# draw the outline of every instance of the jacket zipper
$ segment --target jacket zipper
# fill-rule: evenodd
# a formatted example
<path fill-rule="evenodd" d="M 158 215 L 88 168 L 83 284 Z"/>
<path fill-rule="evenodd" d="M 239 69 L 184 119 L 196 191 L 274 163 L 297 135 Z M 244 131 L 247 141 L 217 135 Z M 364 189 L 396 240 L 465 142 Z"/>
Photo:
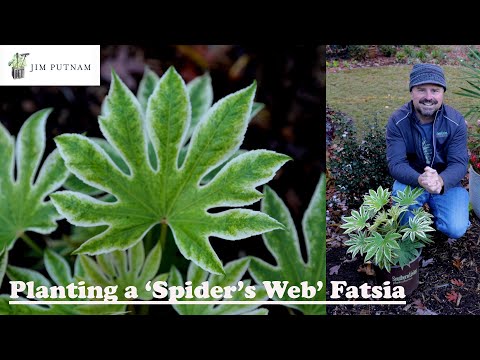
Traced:
<path fill-rule="evenodd" d="M 435 123 L 440 110 L 441 109 L 437 110 L 432 127 L 432 136 L 433 150 L 433 154 L 431 162 L 430 167 L 433 168 L 434 158 L 435 160 L 436 153 L 435 128 Z"/>

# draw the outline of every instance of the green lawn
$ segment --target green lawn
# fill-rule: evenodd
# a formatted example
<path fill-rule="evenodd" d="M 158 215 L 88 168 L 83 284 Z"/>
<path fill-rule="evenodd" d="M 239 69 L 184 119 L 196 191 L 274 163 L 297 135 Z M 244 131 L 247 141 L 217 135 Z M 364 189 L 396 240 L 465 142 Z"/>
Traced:
<path fill-rule="evenodd" d="M 410 95 L 408 87 L 409 81 L 409 74 L 413 65 L 358 68 L 350 70 L 343 70 L 336 73 L 327 73 L 326 96 L 327 105 L 335 110 L 343 112 L 354 119 L 359 130 L 365 129 L 364 125 L 376 117 L 381 125 L 385 125 L 392 112 L 401 105 L 410 100 Z M 460 91 L 459 87 L 468 87 L 465 79 L 465 67 L 455 66 L 444 65 L 444 69 L 447 81 L 447 91 L 443 102 L 454 107 L 462 113 L 466 113 L 471 105 L 480 102 L 479 100 L 454 94 L 455 91 Z M 471 125 L 477 121 L 473 118 L 468 118 Z"/>

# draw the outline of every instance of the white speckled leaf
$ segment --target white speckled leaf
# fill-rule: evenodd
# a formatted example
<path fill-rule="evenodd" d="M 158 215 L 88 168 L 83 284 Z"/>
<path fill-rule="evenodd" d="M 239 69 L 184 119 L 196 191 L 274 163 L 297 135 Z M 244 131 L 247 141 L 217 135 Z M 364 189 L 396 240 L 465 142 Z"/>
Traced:
<path fill-rule="evenodd" d="M 151 96 L 159 79 L 158 75 L 154 72 L 148 67 L 146 65 L 145 69 L 144 74 L 139 84 L 137 94 L 137 98 L 143 111 L 146 111 L 149 97 Z"/>
<path fill-rule="evenodd" d="M 232 209 L 213 214 L 207 210 L 218 207 L 251 205 L 263 196 L 255 188 L 272 179 L 278 169 L 291 158 L 285 155 L 265 150 L 250 151 L 233 159 L 204 187 L 199 183 L 203 177 L 234 154 L 242 143 L 251 111 L 255 89 L 255 84 L 222 99 L 209 109 L 196 128 L 189 143 L 187 154 L 182 166 L 178 168 L 178 157 L 188 131 L 191 117 L 190 102 L 185 84 L 177 72 L 171 67 L 161 78 L 149 99 L 146 114 L 146 127 L 138 100 L 115 74 L 107 100 L 109 104 L 108 115 L 100 118 L 100 127 L 106 139 L 128 165 L 129 173 L 122 171 L 96 143 L 81 135 L 69 134 L 59 136 L 55 140 L 68 169 L 84 182 L 114 196 L 117 201 L 107 203 L 79 193 L 68 191 L 58 192 L 51 195 L 57 210 L 76 226 L 108 225 L 107 230 L 88 240 L 77 249 L 75 253 L 95 255 L 128 248 L 138 243 L 153 226 L 160 223 L 168 224 L 174 236 L 176 244 L 183 256 L 208 271 L 223 274 L 223 265 L 208 241 L 211 235 L 230 240 L 241 239 L 283 227 L 281 223 L 258 211 L 242 209 Z M 157 161 L 153 163 L 148 159 L 147 144 L 151 140 Z"/>
<path fill-rule="evenodd" d="M 48 274 L 53 281 L 49 281 L 44 275 L 34 270 L 12 266 L 8 266 L 7 274 L 10 279 L 25 282 L 34 281 L 35 287 L 40 285 L 50 287 L 53 285 L 58 286 L 66 286 L 74 281 L 70 267 L 65 259 L 58 254 L 50 250 L 44 251 L 44 263 Z M 20 305 L 9 305 L 7 300 L 27 301 L 31 304 L 35 304 L 35 300 L 30 300 L 25 298 L 11 299 L 7 296 L 0 299 L 0 314 L 22 314 L 55 315 L 75 315 L 88 313 L 91 314 L 115 314 L 121 312 L 125 306 L 121 305 L 102 305 L 98 306 L 88 305 L 71 305 L 61 304 L 48 305 L 48 307 L 33 305 L 24 306 Z M 85 301 L 89 299 L 69 298 L 66 291 L 66 298 L 61 298 L 39 299 L 42 300 L 62 301 L 75 300 L 81 300 Z"/>
<path fill-rule="evenodd" d="M 86 184 L 75 176 L 75 175 L 71 173 L 63 185 L 65 189 L 90 195 L 98 195 L 103 193 L 102 191 L 91 186 Z M 118 153 L 106 140 L 99 138 L 89 138 L 101 147 L 108 155 L 115 164 L 124 172 L 128 173 L 128 167 L 122 159 Z"/>
<path fill-rule="evenodd" d="M 12 300 L 8 295 L 0 295 L 0 314 L 8 314 L 12 315 L 23 314 L 52 315 L 104 314 L 118 314 L 124 312 L 125 305 L 76 305 L 58 304 L 48 305 L 48 307 L 35 305 L 35 300 L 20 297 Z M 53 283 L 40 273 L 34 270 L 12 266 L 8 266 L 7 275 L 13 281 L 34 282 L 35 288 L 39 286 L 45 286 L 49 288 L 53 285 L 58 286 L 66 286 L 74 282 L 78 287 L 78 283 L 74 279 L 70 267 L 67 262 L 62 256 L 50 250 L 44 251 L 44 263 L 48 274 L 53 281 Z M 67 301 L 71 300 L 80 301 L 88 301 L 88 299 L 70 297 L 67 289 L 65 293 L 66 298 L 57 298 L 39 299 L 39 300 L 62 301 Z M 11 305 L 7 303 L 11 300 L 28 302 L 30 305 L 26 306 L 20 305 Z M 78 289 L 74 295 L 79 294 Z"/>
<path fill-rule="evenodd" d="M 210 74 L 206 73 L 204 75 L 197 77 L 188 83 L 187 88 L 188 94 L 190 99 L 192 111 L 190 125 L 187 133 L 186 140 L 190 139 L 196 127 L 199 123 L 202 117 L 206 114 L 208 110 L 211 106 L 213 101 L 213 91 Z"/>
<path fill-rule="evenodd" d="M 8 261 L 8 252 L 4 251 L 0 255 L 0 287 L 1 287 L 5 273 Z"/>
<path fill-rule="evenodd" d="M 265 244 L 276 260 L 277 266 L 272 265 L 259 258 L 252 258 L 249 271 L 257 283 L 265 281 L 289 281 L 289 285 L 295 285 L 300 286 L 301 282 L 308 281 L 309 285 L 316 286 L 318 281 L 322 281 L 324 285 L 314 298 L 308 299 L 290 299 L 285 297 L 280 300 L 314 300 L 325 301 L 326 277 L 326 250 L 325 245 L 326 237 L 326 227 L 325 176 L 322 174 L 307 210 L 304 215 L 302 223 L 307 252 L 308 260 L 306 264 L 301 255 L 298 236 L 291 216 L 286 206 L 274 191 L 265 186 L 265 197 L 262 201 L 262 210 L 285 225 L 286 231 L 274 231 L 262 235 Z M 301 311 L 306 314 L 326 314 L 326 305 L 300 305 L 292 307 Z"/>
<path fill-rule="evenodd" d="M 163 274 L 157 275 L 160 266 L 162 255 L 161 243 L 159 243 L 152 249 L 146 258 L 144 248 L 143 242 L 139 242 L 130 249 L 122 251 L 116 251 L 106 254 L 97 255 L 95 260 L 88 256 L 78 256 L 75 268 L 75 278 L 80 281 L 81 280 L 85 281 L 87 285 L 98 285 L 103 287 L 119 285 L 116 294 L 119 300 L 132 300 L 124 298 L 125 290 L 128 286 L 135 286 L 138 291 L 138 299 L 145 300 L 151 300 L 153 297 L 151 292 L 145 290 L 145 286 L 149 280 L 153 282 L 161 280 L 165 281 L 168 277 L 168 274 Z"/>
<path fill-rule="evenodd" d="M 62 218 L 55 209 L 52 203 L 45 200 L 48 195 L 59 188 L 68 176 L 68 172 L 59 153 L 55 150 L 48 156 L 39 172 L 38 172 L 45 149 L 45 123 L 52 109 L 46 109 L 37 112 L 30 116 L 21 128 L 15 145 L 14 139 L 0 123 L 0 249 L 10 250 L 17 239 L 26 231 L 32 231 L 43 234 L 48 234 L 54 231 L 57 227 L 56 221 Z M 15 168 L 17 176 L 14 178 Z"/>
<path fill-rule="evenodd" d="M 227 286 L 237 286 L 247 270 L 249 263 L 249 258 L 242 258 L 231 262 L 225 265 L 225 275 L 221 275 L 209 274 L 197 266 L 192 262 L 190 263 L 187 275 L 187 280 L 192 282 L 192 287 L 200 286 L 203 281 L 207 281 L 210 289 L 215 286 L 219 286 L 223 288 Z M 255 311 L 263 310 L 255 314 L 268 314 L 268 309 L 257 309 L 261 305 L 248 303 L 245 305 L 232 304 L 218 305 L 173 305 L 174 309 L 181 315 L 244 315 L 249 314 Z M 230 301 L 260 301 L 268 299 L 265 289 L 257 286 L 255 291 L 256 295 L 253 299 L 246 299 L 243 290 L 232 292 L 232 299 L 224 299 Z M 169 281 L 169 286 L 185 286 L 182 276 L 176 268 L 171 269 Z M 194 297 L 193 299 L 188 299 L 182 298 L 178 301 L 187 300 L 192 301 L 197 300 L 201 301 L 216 300 L 212 297 L 207 299 Z M 250 285 L 250 280 L 243 280 L 244 288 Z"/>
<path fill-rule="evenodd" d="M 74 281 L 71 272 L 70 267 L 67 261 L 61 256 L 55 252 L 48 249 L 44 253 L 44 261 L 45 267 L 51 278 L 57 285 L 66 286 Z"/>

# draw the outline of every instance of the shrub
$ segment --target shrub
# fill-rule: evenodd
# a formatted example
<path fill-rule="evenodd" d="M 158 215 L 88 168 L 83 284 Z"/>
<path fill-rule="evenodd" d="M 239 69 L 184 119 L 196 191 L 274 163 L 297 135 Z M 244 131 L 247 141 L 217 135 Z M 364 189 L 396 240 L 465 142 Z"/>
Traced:
<path fill-rule="evenodd" d="M 403 51 L 407 57 L 414 57 L 415 51 L 413 47 L 408 45 L 404 45 L 406 46 L 403 46 Z"/>
<path fill-rule="evenodd" d="M 446 58 L 446 54 L 442 51 L 438 49 L 436 49 L 431 52 L 431 54 L 432 58 L 436 60 L 440 61 Z"/>
<path fill-rule="evenodd" d="M 389 57 L 395 56 L 397 52 L 396 46 L 392 45 L 380 45 L 379 48 L 380 51 L 384 56 Z"/>
<path fill-rule="evenodd" d="M 347 46 L 348 55 L 353 59 L 358 60 L 362 60 L 366 58 L 367 57 L 368 49 L 369 45 L 351 45 Z"/>
<path fill-rule="evenodd" d="M 422 62 L 425 62 L 427 59 L 427 52 L 426 54 L 425 50 L 422 49 L 420 50 L 416 53 L 416 57 Z"/>
<path fill-rule="evenodd" d="M 395 56 L 397 60 L 398 61 L 402 61 L 407 58 L 407 55 L 402 51 L 398 51 Z"/>
<path fill-rule="evenodd" d="M 358 206 L 361 202 L 361 197 L 370 189 L 382 186 L 385 188 L 391 187 L 394 179 L 390 176 L 386 159 L 386 145 L 384 127 L 379 127 L 377 119 L 375 119 L 369 129 L 365 131 L 362 139 L 358 139 L 354 123 L 343 114 L 337 113 L 332 119 L 333 129 L 333 137 L 330 149 L 330 155 L 329 164 L 332 177 L 334 179 L 337 190 L 341 191 L 345 194 L 347 201 L 350 206 Z"/>

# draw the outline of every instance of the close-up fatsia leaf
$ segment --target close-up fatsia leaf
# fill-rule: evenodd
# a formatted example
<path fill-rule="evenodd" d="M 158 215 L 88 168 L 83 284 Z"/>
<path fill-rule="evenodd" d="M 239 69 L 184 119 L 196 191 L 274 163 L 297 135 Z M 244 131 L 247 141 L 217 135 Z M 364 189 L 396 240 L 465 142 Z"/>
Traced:
<path fill-rule="evenodd" d="M 272 179 L 278 169 L 291 158 L 285 155 L 265 150 L 248 151 L 228 162 L 209 183 L 201 184 L 202 179 L 211 171 L 234 155 L 242 143 L 251 113 L 256 84 L 229 95 L 215 103 L 201 118 L 190 139 L 184 161 L 179 165 L 179 155 L 189 133 L 192 115 L 190 100 L 185 82 L 174 69 L 170 68 L 157 83 L 144 112 L 135 96 L 114 73 L 107 100 L 108 110 L 99 120 L 101 130 L 106 140 L 119 153 L 129 170 L 124 172 L 98 144 L 82 135 L 66 134 L 54 138 L 68 169 L 85 183 L 114 196 L 116 201 L 105 202 L 81 193 L 69 191 L 57 192 L 51 196 L 57 209 L 72 225 L 89 227 L 107 224 L 106 230 L 83 243 L 75 253 L 95 255 L 129 248 L 139 242 L 156 223 L 171 229 L 178 248 L 183 256 L 209 272 L 224 274 L 223 265 L 209 242 L 210 235 L 232 241 L 283 228 L 280 223 L 265 213 L 247 209 L 229 209 L 213 213 L 208 210 L 223 207 L 239 207 L 253 204 L 263 197 L 256 188 Z M 149 142 L 152 146 L 154 159 L 149 156 Z"/>
<path fill-rule="evenodd" d="M 265 187 L 265 197 L 262 201 L 262 210 L 282 223 L 286 227 L 285 231 L 273 231 L 262 235 L 266 246 L 277 262 L 276 267 L 259 258 L 253 257 L 250 266 L 249 271 L 257 283 L 265 281 L 289 281 L 289 285 L 300 286 L 301 282 L 307 281 L 309 285 L 317 287 L 317 282 L 322 280 L 323 286 L 314 298 L 306 299 L 302 298 L 292 299 L 285 296 L 281 299 L 276 298 L 276 300 L 296 300 L 325 301 L 326 297 L 325 287 L 326 281 L 326 203 L 325 199 L 326 189 L 325 175 L 322 175 L 302 220 L 302 225 L 307 255 L 307 262 L 303 261 L 297 232 L 291 216 L 286 206 L 276 193 L 268 187 Z M 306 314 L 327 314 L 325 305 L 314 305 L 287 305 Z"/>
<path fill-rule="evenodd" d="M 59 188 L 68 176 L 68 172 L 61 157 L 57 150 L 53 151 L 45 160 L 40 170 L 40 166 L 44 154 L 46 141 L 45 130 L 46 120 L 52 109 L 45 109 L 32 114 L 23 125 L 16 141 L 0 123 L 0 252 L 10 250 L 18 238 L 22 236 L 24 232 L 31 231 L 43 234 L 48 234 L 54 231 L 57 227 L 56 221 L 62 218 L 58 213 L 52 203 L 46 199 L 51 193 Z"/>
<path fill-rule="evenodd" d="M 249 263 L 249 258 L 243 258 L 230 262 L 225 265 L 225 276 L 212 274 L 209 274 L 191 262 L 189 266 L 186 280 L 187 286 L 183 281 L 182 276 L 176 268 L 172 268 L 168 282 L 169 286 L 180 286 L 185 287 L 190 286 L 194 289 L 201 287 L 203 282 L 208 282 L 208 288 L 211 289 L 217 285 L 224 289 L 229 285 L 237 289 L 241 287 L 240 291 L 233 291 L 230 299 L 223 299 L 230 301 L 245 301 L 246 305 L 238 304 L 203 304 L 173 305 L 174 309 L 181 315 L 268 315 L 268 310 L 257 304 L 248 304 L 248 301 L 260 301 L 268 299 L 265 289 L 259 286 L 254 287 L 255 297 L 248 299 L 245 296 L 245 290 L 247 286 L 250 286 L 251 280 L 243 280 L 241 286 L 239 283 L 247 270 Z M 207 301 L 218 300 L 213 297 L 197 297 L 193 296 L 193 298 L 178 298 L 179 301 L 185 300 L 192 301 Z M 203 291 L 204 294 L 208 295 L 210 294 Z"/>

